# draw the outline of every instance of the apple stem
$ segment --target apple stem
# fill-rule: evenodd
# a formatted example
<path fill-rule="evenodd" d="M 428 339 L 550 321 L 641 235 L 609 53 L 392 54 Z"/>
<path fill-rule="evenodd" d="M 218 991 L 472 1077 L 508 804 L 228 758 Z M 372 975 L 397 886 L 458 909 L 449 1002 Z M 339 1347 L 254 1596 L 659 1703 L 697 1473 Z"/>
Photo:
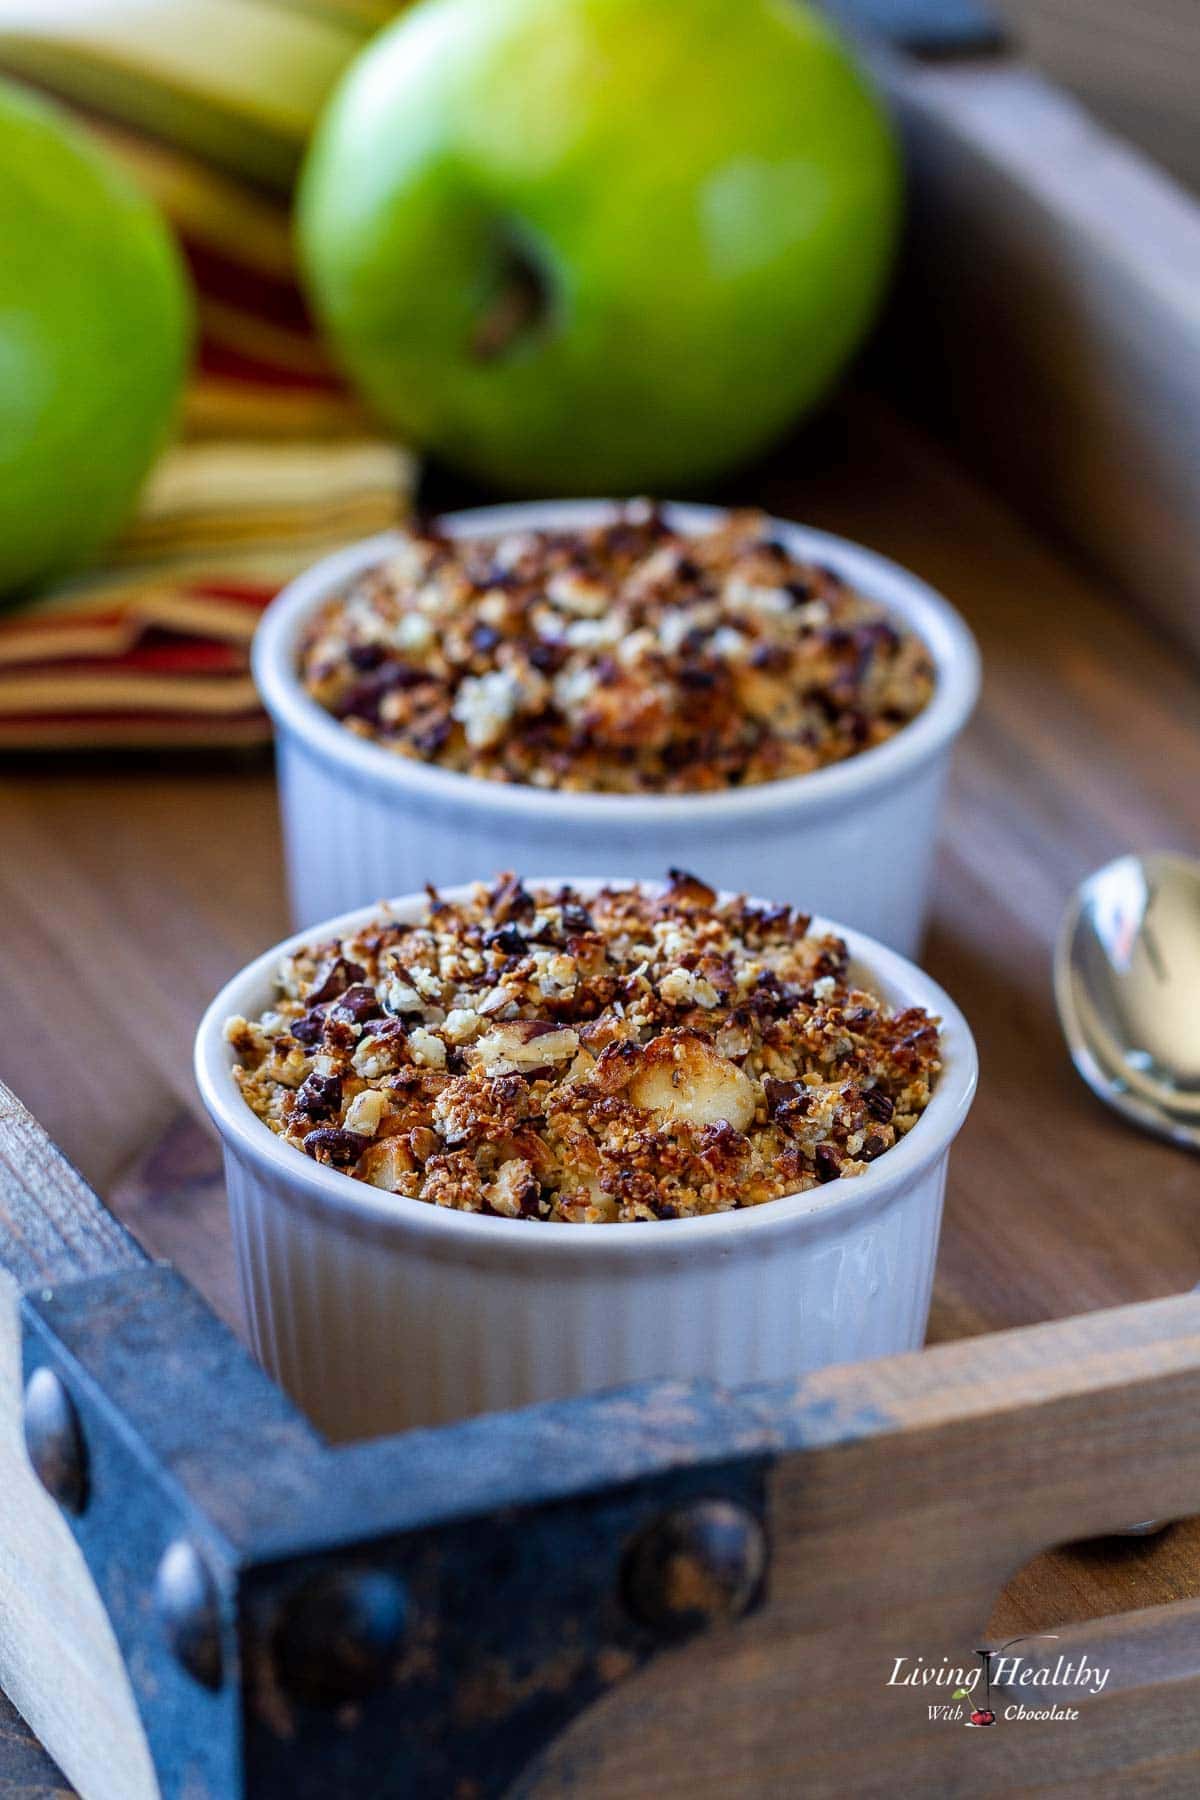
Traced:
<path fill-rule="evenodd" d="M 546 315 L 549 309 L 549 297 L 544 275 L 530 257 L 511 245 L 507 250 L 501 282 L 495 297 L 477 322 L 471 337 L 470 348 L 473 357 L 480 362 L 492 361 L 505 354 L 518 339 L 532 330 Z"/>

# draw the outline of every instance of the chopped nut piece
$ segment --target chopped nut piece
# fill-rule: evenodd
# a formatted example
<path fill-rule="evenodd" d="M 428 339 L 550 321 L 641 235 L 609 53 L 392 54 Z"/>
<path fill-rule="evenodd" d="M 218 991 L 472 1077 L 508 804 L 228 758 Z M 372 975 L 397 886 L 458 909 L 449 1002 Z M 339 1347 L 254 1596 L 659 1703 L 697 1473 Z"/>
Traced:
<path fill-rule="evenodd" d="M 342 994 L 352 985 L 363 981 L 365 972 L 361 966 L 340 956 L 335 956 L 322 965 L 306 997 L 309 1007 Z"/>
<path fill-rule="evenodd" d="M 368 1137 L 374 1136 L 385 1110 L 384 1096 L 378 1091 L 367 1089 L 358 1094 L 351 1102 L 345 1114 L 344 1123 L 347 1130 Z"/>
<path fill-rule="evenodd" d="M 451 1009 L 447 1015 L 444 1026 L 444 1036 L 456 1044 L 466 1043 L 480 1031 L 483 1022 L 479 1014 L 472 1008 Z"/>
<path fill-rule="evenodd" d="M 334 1128 L 318 1128 L 307 1133 L 303 1140 L 303 1146 L 307 1154 L 317 1159 L 326 1159 L 336 1165 L 343 1165 L 356 1162 L 365 1147 L 365 1139 L 346 1130 Z"/>
<path fill-rule="evenodd" d="M 484 1190 L 487 1202 L 496 1211 L 510 1217 L 535 1214 L 540 1193 L 540 1186 L 529 1163 L 521 1158 L 515 1158 L 502 1165 L 497 1174 Z"/>
<path fill-rule="evenodd" d="M 340 1109 L 342 1095 L 342 1082 L 339 1076 L 322 1074 L 314 1070 L 303 1082 L 297 1091 L 295 1103 L 296 1111 L 314 1120 L 326 1118 Z"/>
<path fill-rule="evenodd" d="M 433 1068 L 444 1067 L 446 1060 L 446 1047 L 441 1039 L 422 1027 L 417 1027 L 410 1033 L 408 1041 L 414 1060 Z"/>
<path fill-rule="evenodd" d="M 672 868 L 669 872 L 669 885 L 667 903 L 678 908 L 685 905 L 708 909 L 715 905 L 717 896 L 713 889 L 693 875 L 679 869 Z"/>
<path fill-rule="evenodd" d="M 392 1136 L 371 1145 L 364 1154 L 361 1166 L 362 1177 L 372 1185 L 390 1192 L 403 1191 L 406 1179 L 416 1171 L 417 1164 L 406 1141 L 401 1136 Z"/>

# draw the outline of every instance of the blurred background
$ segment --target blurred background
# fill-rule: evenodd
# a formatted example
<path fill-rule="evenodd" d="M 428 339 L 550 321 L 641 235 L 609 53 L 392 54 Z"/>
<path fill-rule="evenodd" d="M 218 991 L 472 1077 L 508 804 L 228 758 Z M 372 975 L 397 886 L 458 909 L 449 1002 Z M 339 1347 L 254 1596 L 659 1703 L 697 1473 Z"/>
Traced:
<path fill-rule="evenodd" d="M 1200 187 L 1200 75 L 1200 9 L 1190 0 L 1062 0 L 1000 0 L 999 11 L 1018 35 L 1032 61 L 1085 102 L 1098 118 L 1145 150 L 1194 191 Z"/>
<path fill-rule="evenodd" d="M 773 74 L 750 40 L 778 28 L 770 9 L 693 0 L 677 11 L 696 25 L 665 39 L 653 6 L 627 6 L 613 46 L 542 93 L 539 56 L 524 48 L 519 72 L 486 44 L 488 19 L 521 9 L 426 0 L 419 13 L 448 17 L 449 72 L 435 26 L 377 43 L 404 6 L 393 0 L 0 0 L 0 218 L 8 251 L 0 290 L 0 751 L 256 746 L 268 736 L 247 671 L 256 617 L 281 583 L 329 548 L 395 522 L 412 503 L 480 498 L 505 491 L 725 492 L 858 367 L 888 285 L 898 294 L 871 374 L 991 466 L 1003 485 L 1028 467 L 1031 502 L 1137 586 L 1149 552 L 1178 574 L 1195 564 L 1161 520 L 1186 497 L 1159 429 L 1165 401 L 1139 368 L 1151 442 L 1133 448 L 1156 482 L 1102 537 L 1111 473 L 1080 441 L 1080 421 L 1109 430 L 1104 401 L 1072 365 L 1095 334 L 1095 296 L 1109 277 L 1061 262 L 1056 293 L 1030 234 L 1051 225 L 1069 250 L 1103 197 L 1061 154 L 1062 119 L 1035 94 L 1022 167 L 988 133 L 1027 134 L 999 72 L 1029 61 L 1186 184 L 1200 181 L 1200 13 L 1191 0 L 998 0 L 830 0 L 846 50 L 807 23 Z M 971 316 L 980 246 L 959 271 L 945 221 L 963 207 L 1000 284 L 1028 288 L 1040 320 Z M 605 134 L 588 112 L 673 55 L 680 106 Z M 1013 454 L 1005 392 L 1016 360 L 1057 399 L 1041 455 Z M 438 173 L 467 144 L 493 186 L 487 254 L 471 238 L 474 200 Z M 895 288 L 896 160 L 870 86 L 883 91 L 908 153 L 908 253 Z M 720 201 L 724 249 L 690 265 L 697 244 L 667 224 Z M 1123 195 L 1130 241 L 1116 258 L 1158 284 L 1137 195 Z M 590 123 L 544 155 L 530 121 L 553 119 L 557 95 Z M 717 183 L 713 158 L 724 132 L 729 166 L 770 168 L 772 190 Z M 1014 249 L 994 180 L 1010 181 L 1037 219 Z M 533 9 L 549 55 L 576 5 Z M 427 114 L 443 141 L 416 151 L 396 123 Z M 695 139 L 694 165 L 668 168 L 661 146 Z M 568 222 L 604 214 L 617 251 Z M 988 69 L 987 101 L 953 74 Z M 294 187 L 322 120 L 305 181 L 297 233 Z M 759 141 L 738 111 L 737 94 L 762 125 Z M 978 353 L 983 334 L 1006 346 L 1000 357 Z M 1177 630 L 1170 601 L 1146 600 Z"/>

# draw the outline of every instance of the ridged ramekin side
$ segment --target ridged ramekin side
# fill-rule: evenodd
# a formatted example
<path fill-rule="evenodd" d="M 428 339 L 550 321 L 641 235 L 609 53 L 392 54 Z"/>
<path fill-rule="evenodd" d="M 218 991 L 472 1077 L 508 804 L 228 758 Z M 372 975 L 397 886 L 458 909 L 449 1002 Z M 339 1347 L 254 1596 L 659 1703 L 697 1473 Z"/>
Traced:
<path fill-rule="evenodd" d="M 538 1253 L 496 1259 L 441 1255 L 426 1238 L 358 1236 L 345 1223 L 292 1207 L 282 1186 L 227 1149 L 227 1181 L 239 1264 L 254 1347 L 264 1364 L 330 1438 L 349 1440 L 654 1378 L 708 1379 L 730 1386 L 789 1380 L 814 1367 L 917 1348 L 924 1337 L 938 1237 L 947 1155 L 857 1218 L 822 1212 L 797 1216 L 741 1245 L 697 1246 L 668 1263 L 652 1256 L 643 1270 L 588 1254 L 558 1262 L 551 1274 Z M 560 1227 L 584 1238 L 603 1227 Z"/>
<path fill-rule="evenodd" d="M 673 809 L 665 799 L 653 829 L 605 820 L 584 804 L 577 818 L 514 816 L 419 795 L 390 794 L 361 785 L 283 727 L 278 736 L 278 764 L 292 908 L 300 928 L 350 909 L 433 883 L 444 888 L 512 868 L 523 874 L 551 865 L 568 878 L 603 877 L 618 869 L 624 876 L 660 880 L 670 867 L 684 867 L 719 888 L 768 893 L 807 911 L 838 919 L 910 955 L 919 944 L 927 907 L 938 816 L 949 765 L 949 750 L 938 750 L 901 782 L 861 794 L 852 806 L 816 813 L 795 802 L 747 819 L 722 821 L 719 829 L 687 803 Z"/>

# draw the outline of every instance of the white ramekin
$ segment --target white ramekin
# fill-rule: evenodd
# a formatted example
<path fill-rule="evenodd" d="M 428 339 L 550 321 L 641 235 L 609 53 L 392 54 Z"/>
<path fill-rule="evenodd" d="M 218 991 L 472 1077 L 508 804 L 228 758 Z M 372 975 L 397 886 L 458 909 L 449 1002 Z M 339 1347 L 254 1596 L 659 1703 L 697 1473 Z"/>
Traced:
<path fill-rule="evenodd" d="M 774 519 L 770 528 L 796 555 L 826 564 L 921 635 L 936 662 L 936 693 L 925 711 L 888 743 L 809 775 L 717 794 L 662 797 L 564 793 L 487 781 L 404 758 L 350 732 L 312 700 L 297 677 L 298 642 L 315 608 L 395 547 L 395 533 L 383 534 L 335 553 L 291 583 L 267 609 L 255 639 L 253 663 L 258 689 L 275 724 L 285 844 L 294 917 L 299 926 L 431 882 L 447 886 L 498 870 L 553 866 L 572 878 L 621 871 L 632 877 L 660 878 L 670 866 L 694 870 L 717 885 L 766 893 L 863 930 L 911 954 L 919 942 L 927 902 L 939 810 L 953 744 L 973 709 L 980 679 L 974 639 L 954 609 L 922 581 L 880 555 L 825 533 Z M 613 502 L 585 501 L 495 507 L 447 516 L 444 529 L 465 538 L 540 527 L 587 527 L 612 515 Z M 672 505 L 664 509 L 671 523 L 685 532 L 703 530 L 723 516 L 713 508 Z"/>
<path fill-rule="evenodd" d="M 297 935 L 248 965 L 212 1002 L 197 1034 L 196 1071 L 202 1097 L 221 1135 L 239 1272 L 254 1348 L 261 1361 L 323 1430 L 335 1439 L 367 1436 L 652 1378 L 707 1378 L 727 1386 L 786 1379 L 827 1363 L 884 1355 L 920 1346 L 927 1321 L 949 1150 L 972 1101 L 978 1068 L 973 1040 L 961 1013 L 933 981 L 897 954 L 853 931 L 844 931 L 858 977 L 894 1005 L 919 1005 L 942 1018 L 944 1066 L 930 1105 L 912 1131 L 863 1175 L 743 1211 L 672 1221 L 588 1226 L 492 1218 L 390 1195 L 313 1161 L 272 1133 L 248 1108 L 233 1079 L 234 1056 L 221 1031 L 231 1013 L 254 1018 L 273 1003 L 281 958 L 315 937 L 343 936 L 379 911 L 374 905 Z M 393 903 L 397 917 L 416 917 L 428 902 L 418 894 Z"/>

